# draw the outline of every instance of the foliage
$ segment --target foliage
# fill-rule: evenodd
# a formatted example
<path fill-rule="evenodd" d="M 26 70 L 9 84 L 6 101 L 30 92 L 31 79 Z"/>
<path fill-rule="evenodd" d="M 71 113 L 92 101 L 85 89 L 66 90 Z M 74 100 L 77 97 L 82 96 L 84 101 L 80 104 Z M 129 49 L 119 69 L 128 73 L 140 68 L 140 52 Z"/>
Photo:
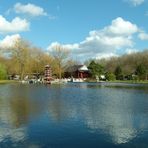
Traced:
<path fill-rule="evenodd" d="M 12 60 L 14 63 L 16 72 L 20 75 L 21 81 L 23 78 L 25 73 L 26 73 L 28 67 L 29 69 L 28 65 L 30 57 L 30 47 L 29 43 L 23 40 L 18 40 L 15 45 L 15 46 L 11 52 L 11 56 Z"/>
<path fill-rule="evenodd" d="M 0 80 L 4 80 L 7 79 L 7 73 L 6 69 L 4 65 L 0 64 Z"/>
<path fill-rule="evenodd" d="M 108 81 L 112 81 L 116 80 L 116 76 L 112 73 L 106 73 L 106 75 L 105 76 Z"/>
<path fill-rule="evenodd" d="M 91 61 L 88 67 L 88 68 L 91 72 L 91 73 L 92 78 L 96 78 L 94 77 L 99 76 L 104 73 L 104 69 L 102 65 L 99 64 L 94 61 Z"/>
<path fill-rule="evenodd" d="M 137 66 L 136 70 L 136 74 L 137 74 L 139 79 L 142 80 L 144 80 L 146 77 L 146 69 L 144 65 L 141 64 Z"/>
<path fill-rule="evenodd" d="M 124 55 L 119 57 L 112 57 L 104 60 L 100 59 L 95 62 L 100 63 L 101 63 L 101 66 L 102 64 L 101 62 L 103 61 L 103 64 L 105 71 L 108 72 L 114 73 L 119 64 L 122 69 L 122 74 L 125 76 L 135 74 L 135 72 L 138 64 L 139 66 L 140 64 L 144 65 L 147 70 L 148 68 L 148 49 L 142 52 L 138 52 Z"/>
<path fill-rule="evenodd" d="M 115 73 L 116 79 L 119 80 L 123 80 L 123 75 L 122 70 L 120 66 L 117 66 L 114 73 Z"/>
<path fill-rule="evenodd" d="M 33 45 L 21 39 L 16 43 L 15 47 L 9 50 L 5 50 L 5 54 L 4 56 L 1 52 L 0 55 L 0 62 L 3 68 L 2 67 L 5 76 L 14 74 L 21 75 L 22 80 L 24 76 L 34 74 L 32 73 L 37 73 L 44 74 L 44 66 L 48 64 L 51 65 L 53 73 L 54 74 L 58 77 L 61 78 L 62 74 L 63 74 L 66 67 L 77 64 L 81 64 L 79 62 L 68 59 L 69 51 L 62 46 L 55 46 L 52 52 L 48 54 L 46 54 L 44 50 L 33 46 Z M 119 57 L 114 57 L 106 59 L 99 59 L 94 61 L 90 60 L 85 62 L 92 74 L 91 78 L 96 78 L 96 76 L 100 77 L 99 76 L 105 73 L 108 80 L 110 80 L 114 79 L 114 74 L 118 80 L 122 80 L 124 75 L 124 79 L 129 80 L 144 80 L 148 78 L 147 76 L 148 72 L 147 70 L 148 68 L 148 50 L 144 50 L 146 51 L 124 55 Z M 82 59 L 78 59 L 78 61 L 80 60 Z M 2 78 L 5 79 L 6 77 Z"/>
<path fill-rule="evenodd" d="M 48 55 L 41 49 L 36 47 L 34 47 L 28 42 L 24 40 L 18 40 L 15 45 L 9 52 L 10 57 L 9 58 L 5 58 L 5 60 L 3 60 L 3 62 L 6 66 L 9 75 L 15 74 L 20 75 L 21 79 L 22 79 L 27 75 L 33 75 L 34 73 L 39 74 L 37 73 L 43 74 L 44 72 L 44 66 L 48 64 L 50 65 L 53 59 Z"/>

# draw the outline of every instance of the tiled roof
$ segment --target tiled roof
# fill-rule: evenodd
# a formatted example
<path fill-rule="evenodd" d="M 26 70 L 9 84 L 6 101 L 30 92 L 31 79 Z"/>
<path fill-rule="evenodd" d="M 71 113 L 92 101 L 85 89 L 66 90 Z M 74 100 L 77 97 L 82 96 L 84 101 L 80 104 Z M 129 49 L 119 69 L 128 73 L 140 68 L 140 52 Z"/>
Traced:
<path fill-rule="evenodd" d="M 78 70 L 85 65 L 76 65 L 68 67 L 65 71 L 68 72 L 74 72 Z"/>

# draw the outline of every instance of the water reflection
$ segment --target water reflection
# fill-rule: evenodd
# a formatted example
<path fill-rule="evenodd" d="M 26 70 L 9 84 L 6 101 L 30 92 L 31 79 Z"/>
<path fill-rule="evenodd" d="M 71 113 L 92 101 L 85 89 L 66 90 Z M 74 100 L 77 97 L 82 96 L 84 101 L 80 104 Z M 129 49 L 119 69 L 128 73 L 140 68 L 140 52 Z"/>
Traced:
<path fill-rule="evenodd" d="M 0 130 L 0 142 L 8 141 L 9 140 L 14 142 L 12 143 L 20 142 L 18 141 L 23 141 L 25 138 L 26 137 L 25 132 L 25 128 L 21 128 L 15 129 L 8 127 L 1 127 Z"/>
<path fill-rule="evenodd" d="M 12 143 L 21 142 L 19 141 L 24 141 L 24 140 L 26 136 L 26 128 L 19 125 L 18 127 L 18 120 L 15 120 L 19 117 L 15 115 L 17 113 L 13 111 L 12 111 L 11 107 L 12 107 L 9 101 L 4 99 L 1 99 L 0 104 L 0 142 L 8 141 L 12 141 Z"/>
<path fill-rule="evenodd" d="M 138 131 L 136 130 L 139 130 L 134 127 L 135 114 L 134 116 L 134 102 L 133 97 L 128 95 L 128 94 L 121 92 L 119 92 L 115 95 L 113 91 L 109 92 L 110 96 L 109 98 L 107 93 L 106 95 L 102 98 L 100 98 L 101 100 L 101 102 L 94 104 L 93 108 L 87 108 L 87 105 L 86 108 L 86 112 L 85 117 L 86 121 L 85 121 L 88 127 L 95 130 L 103 130 L 106 134 L 110 135 L 112 139 L 114 142 L 115 143 L 119 144 L 128 142 L 135 137 Z M 145 124 L 145 127 L 147 127 L 147 124 Z"/>
<path fill-rule="evenodd" d="M 66 98 L 62 100 L 61 96 L 56 97 L 61 99 L 57 101 L 58 103 L 54 105 L 55 104 L 52 104 L 53 108 L 61 111 L 59 112 L 63 114 L 62 116 L 65 116 L 65 112 L 64 110 L 66 109 L 66 114 L 69 118 L 72 117 L 77 118 L 82 117 L 84 123 L 92 130 L 98 131 L 98 132 L 102 131 L 106 134 L 110 135 L 110 136 L 114 143 L 119 144 L 126 143 L 128 142 L 137 136 L 140 132 L 145 130 L 148 129 L 148 124 L 147 126 L 148 118 L 148 112 L 147 105 L 148 101 L 144 99 L 146 99 L 147 95 L 143 95 L 139 90 L 137 93 L 137 89 L 133 89 L 132 92 L 126 89 L 119 90 L 113 89 L 103 88 L 103 90 L 90 90 L 95 92 L 93 93 L 88 91 L 81 90 L 81 96 L 77 97 L 77 101 L 71 98 L 75 98 L 75 94 L 74 94 L 70 92 L 69 99 L 69 100 L 61 105 L 61 101 L 65 102 Z M 87 85 L 81 86 L 81 84 L 77 86 L 85 89 Z M 88 86 L 90 88 L 94 88 L 93 84 Z M 79 92 L 79 90 L 75 90 L 75 92 Z M 88 96 L 90 97 L 85 97 Z"/>
<path fill-rule="evenodd" d="M 30 85 L 25 86 L 23 85 L 12 85 L 0 86 L 0 144 L 9 140 L 13 143 L 17 143 L 21 142 L 28 143 L 32 145 L 43 145 L 48 146 L 49 142 L 59 141 L 66 144 L 65 138 L 72 141 L 75 139 L 89 136 L 93 134 L 95 136 L 94 143 L 97 143 L 99 137 L 102 135 L 102 141 L 118 145 L 123 144 L 127 144 L 138 138 L 142 134 L 148 131 L 148 102 L 147 89 L 129 88 L 125 87 L 116 89 L 117 88 L 84 83 L 85 84 L 68 84 L 64 86 L 54 86 L 47 87 L 43 85 L 36 85 L 38 86 Z M 86 142 L 86 141 L 90 139 L 85 139 L 85 144 L 91 144 Z M 61 132 L 61 136 L 59 136 L 59 132 Z M 77 136 L 71 136 L 75 134 Z"/>
<path fill-rule="evenodd" d="M 7 85 L 2 87 L 0 92 L 1 96 L 0 101 L 0 141 L 2 146 L 2 143 L 6 143 L 6 145 L 8 145 L 7 143 L 13 144 L 23 142 L 26 140 L 27 136 L 27 129 L 26 125 L 29 124 L 30 120 L 31 119 L 38 116 L 42 111 L 41 106 L 42 101 L 37 100 L 33 99 L 31 94 L 28 93 L 30 92 L 27 86 L 26 89 L 21 90 L 20 86 L 12 86 Z"/>
<path fill-rule="evenodd" d="M 49 114 L 53 119 L 54 121 L 59 122 L 65 119 L 67 115 L 66 106 L 65 108 L 64 100 L 62 98 L 62 90 L 60 87 L 56 89 L 58 89 L 58 94 L 57 92 L 53 92 L 52 97 L 49 101 L 48 108 Z"/>

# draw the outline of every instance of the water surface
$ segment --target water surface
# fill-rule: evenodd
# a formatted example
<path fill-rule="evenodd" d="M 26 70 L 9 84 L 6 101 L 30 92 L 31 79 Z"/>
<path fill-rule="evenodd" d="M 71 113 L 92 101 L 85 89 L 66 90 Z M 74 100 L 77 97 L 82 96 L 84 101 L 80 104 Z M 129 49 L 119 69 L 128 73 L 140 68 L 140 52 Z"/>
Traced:
<path fill-rule="evenodd" d="M 70 83 L 63 85 L 33 85 L 11 84 L 0 85 L 0 147 L 14 147 L 45 148 L 99 148 L 148 148 L 148 85 L 122 84 L 111 84 L 105 83 L 101 84 L 93 83 Z"/>

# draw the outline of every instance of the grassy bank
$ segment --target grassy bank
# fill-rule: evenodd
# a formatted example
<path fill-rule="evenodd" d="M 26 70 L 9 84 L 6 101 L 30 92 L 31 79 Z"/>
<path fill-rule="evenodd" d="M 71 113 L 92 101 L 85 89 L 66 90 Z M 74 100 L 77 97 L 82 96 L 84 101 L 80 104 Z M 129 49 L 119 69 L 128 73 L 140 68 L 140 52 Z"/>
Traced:
<path fill-rule="evenodd" d="M 143 80 L 138 81 L 140 80 L 115 80 L 113 81 L 106 81 L 104 82 L 115 83 L 129 83 L 142 84 L 148 84 L 148 80 L 143 81 Z M 98 82 L 94 79 L 88 79 L 84 82 Z"/>
<path fill-rule="evenodd" d="M 0 80 L 0 84 L 4 84 L 11 83 L 17 83 L 17 81 L 15 80 Z"/>
<path fill-rule="evenodd" d="M 148 84 L 148 80 L 142 81 L 144 80 L 137 81 L 139 80 L 134 81 L 136 80 L 117 80 L 113 81 L 109 81 L 107 82 L 120 83 L 130 83 L 143 84 Z"/>

